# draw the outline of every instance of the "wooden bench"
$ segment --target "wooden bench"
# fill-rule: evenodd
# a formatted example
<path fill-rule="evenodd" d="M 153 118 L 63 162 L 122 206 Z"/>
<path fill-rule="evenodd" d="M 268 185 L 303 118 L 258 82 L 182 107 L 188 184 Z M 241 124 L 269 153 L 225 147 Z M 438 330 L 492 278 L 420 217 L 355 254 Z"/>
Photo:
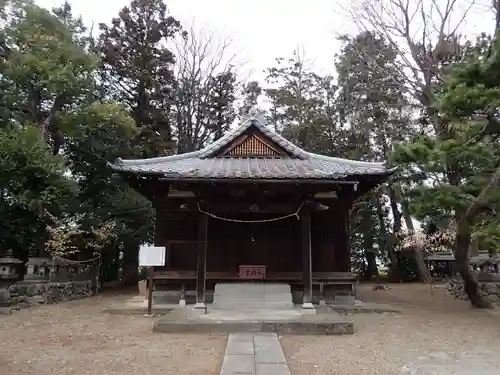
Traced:
<path fill-rule="evenodd" d="M 349 286 L 353 295 L 356 295 L 356 285 L 358 284 L 358 280 L 354 274 L 350 272 L 312 272 L 312 283 L 315 285 L 319 285 L 321 293 L 323 293 L 323 287 L 326 285 L 330 285 Z M 278 281 L 291 282 L 302 282 L 302 272 L 277 272 L 269 275 L 270 279 Z"/>

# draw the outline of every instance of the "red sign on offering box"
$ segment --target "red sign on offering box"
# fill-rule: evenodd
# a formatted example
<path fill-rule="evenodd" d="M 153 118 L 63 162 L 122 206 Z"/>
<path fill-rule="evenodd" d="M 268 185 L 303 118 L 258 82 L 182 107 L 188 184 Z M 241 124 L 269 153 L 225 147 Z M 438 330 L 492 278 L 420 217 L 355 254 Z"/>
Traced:
<path fill-rule="evenodd" d="M 266 266 L 264 265 L 240 265 L 239 268 L 239 278 L 242 279 L 264 279 L 266 276 Z"/>

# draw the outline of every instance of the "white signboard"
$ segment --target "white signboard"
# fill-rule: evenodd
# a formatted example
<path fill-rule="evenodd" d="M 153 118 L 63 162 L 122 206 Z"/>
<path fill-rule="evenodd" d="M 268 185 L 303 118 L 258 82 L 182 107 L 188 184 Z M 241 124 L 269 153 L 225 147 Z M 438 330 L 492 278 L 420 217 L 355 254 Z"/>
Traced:
<path fill-rule="evenodd" d="M 165 266 L 165 247 L 141 246 L 139 250 L 139 266 Z"/>

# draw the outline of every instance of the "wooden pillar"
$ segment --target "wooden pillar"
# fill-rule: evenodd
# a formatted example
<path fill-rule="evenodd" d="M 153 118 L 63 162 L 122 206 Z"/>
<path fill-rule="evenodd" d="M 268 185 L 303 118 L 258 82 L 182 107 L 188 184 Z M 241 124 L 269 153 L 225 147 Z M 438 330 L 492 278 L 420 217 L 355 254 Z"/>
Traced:
<path fill-rule="evenodd" d="M 346 248 L 346 260 L 347 272 L 351 272 L 351 247 L 350 240 L 351 236 L 350 229 L 350 206 L 344 210 L 344 221 L 343 219 L 344 225 L 345 246 Z"/>
<path fill-rule="evenodd" d="M 339 272 L 350 272 L 351 268 L 350 232 L 350 210 L 352 206 L 352 201 L 349 195 L 343 195 L 339 197 L 339 203 L 337 207 L 338 211 L 338 219 L 334 221 L 338 228 L 338 232 L 335 239 L 335 256 L 334 271 Z"/>
<path fill-rule="evenodd" d="M 303 299 L 302 310 L 314 310 L 314 306 L 312 304 L 312 267 L 311 244 L 311 211 L 305 208 L 301 215 L 300 222 L 301 220 L 302 254 L 302 261 L 303 283 Z"/>
<path fill-rule="evenodd" d="M 150 181 L 146 188 L 142 188 L 145 197 L 149 197 L 155 211 L 155 221 L 154 244 L 156 246 L 165 246 L 165 225 L 163 217 L 164 203 L 159 197 L 163 187 L 168 193 L 169 186 L 168 184 L 162 185 L 156 180 L 154 181 Z M 148 268 L 148 279 L 147 283 L 148 293 L 148 315 L 152 315 L 152 303 L 153 293 L 156 289 L 154 274 L 155 274 L 155 267 L 153 266 Z"/>
<path fill-rule="evenodd" d="M 208 219 L 207 215 L 201 213 L 199 214 L 198 231 L 197 263 L 196 299 L 196 303 L 193 309 L 201 309 L 206 311 L 205 298 L 206 274 L 206 263 L 207 241 L 207 225 Z"/>

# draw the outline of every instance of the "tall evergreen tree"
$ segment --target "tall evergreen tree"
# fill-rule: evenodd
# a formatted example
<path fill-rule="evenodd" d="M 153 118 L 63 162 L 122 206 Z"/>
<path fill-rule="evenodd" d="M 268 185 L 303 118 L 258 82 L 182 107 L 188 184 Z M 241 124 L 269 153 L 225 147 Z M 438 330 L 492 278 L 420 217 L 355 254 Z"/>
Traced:
<path fill-rule="evenodd" d="M 182 31 L 179 21 L 169 14 L 165 3 L 160 0 L 132 0 L 130 5 L 123 8 L 117 17 L 112 20 L 111 25 L 100 24 L 101 33 L 97 47 L 101 62 L 101 78 L 104 89 L 104 97 L 114 99 L 127 106 L 140 131 L 136 142 L 143 146 L 143 157 L 153 157 L 166 152 L 173 147 L 172 138 L 172 127 L 170 115 L 175 82 L 173 70 L 175 59 L 173 52 L 166 47 Z"/>
<path fill-rule="evenodd" d="M 341 121 L 349 127 L 349 142 L 346 157 L 361 160 L 387 160 L 395 144 L 411 138 L 418 130 L 411 121 L 412 109 L 405 85 L 405 77 L 400 70 L 396 50 L 383 38 L 369 32 L 364 32 L 354 37 L 342 37 L 343 47 L 337 58 L 336 67 L 339 77 L 338 109 Z M 367 277 L 377 273 L 376 257 L 389 258 L 393 269 L 397 269 L 397 257 L 394 250 L 395 237 L 402 229 L 402 221 L 404 217 L 409 231 L 414 231 L 411 216 L 404 209 L 407 203 L 401 200 L 401 182 L 393 182 L 373 193 L 357 204 L 353 218 L 353 235 L 364 237 L 355 243 L 364 244 L 360 250 L 366 254 L 367 270 Z M 415 253 L 422 277 L 428 278 L 422 253 Z M 388 201 L 391 207 L 393 219 L 392 232 L 389 229 L 384 207 Z"/>

